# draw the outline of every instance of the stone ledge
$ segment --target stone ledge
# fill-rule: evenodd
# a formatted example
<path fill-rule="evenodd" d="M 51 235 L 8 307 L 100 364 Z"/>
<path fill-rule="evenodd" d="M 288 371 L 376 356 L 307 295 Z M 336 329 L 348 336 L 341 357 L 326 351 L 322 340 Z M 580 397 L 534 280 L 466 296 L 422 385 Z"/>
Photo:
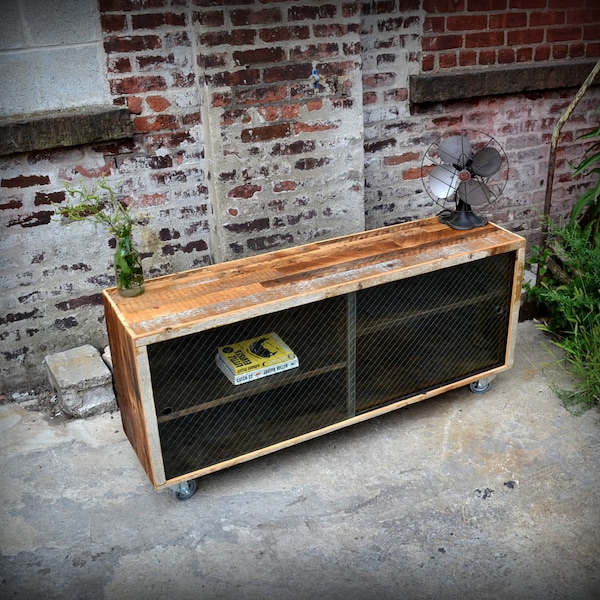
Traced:
<path fill-rule="evenodd" d="M 583 60 L 558 62 L 550 64 L 524 64 L 482 69 L 467 69 L 434 74 L 410 75 L 410 101 L 411 105 L 457 100 L 480 97 L 574 87 L 580 87 L 593 68 L 596 61 Z"/>
<path fill-rule="evenodd" d="M 134 130 L 129 109 L 109 106 L 107 107 L 90 107 L 69 111 L 64 111 L 19 117 L 8 117 L 0 120 L 0 157 L 22 152 L 72 146 L 133 137 Z"/>

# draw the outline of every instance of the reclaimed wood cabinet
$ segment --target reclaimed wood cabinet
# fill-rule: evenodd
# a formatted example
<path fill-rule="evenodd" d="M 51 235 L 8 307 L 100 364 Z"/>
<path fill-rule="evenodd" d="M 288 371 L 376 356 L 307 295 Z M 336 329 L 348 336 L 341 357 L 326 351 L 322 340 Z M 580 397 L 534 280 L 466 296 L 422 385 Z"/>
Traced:
<path fill-rule="evenodd" d="M 457 231 L 432 218 L 322 241 L 148 280 L 143 296 L 122 298 L 114 287 L 103 292 L 116 394 L 126 434 L 155 489 L 173 487 L 182 499 L 194 492 L 189 485 L 195 478 L 368 419 L 469 383 L 474 391 L 485 391 L 491 378 L 512 365 L 524 260 L 525 239 L 494 224 L 466 231 Z M 299 357 L 299 367 L 240 385 L 233 385 L 214 363 L 217 347 L 275 331 Z"/>

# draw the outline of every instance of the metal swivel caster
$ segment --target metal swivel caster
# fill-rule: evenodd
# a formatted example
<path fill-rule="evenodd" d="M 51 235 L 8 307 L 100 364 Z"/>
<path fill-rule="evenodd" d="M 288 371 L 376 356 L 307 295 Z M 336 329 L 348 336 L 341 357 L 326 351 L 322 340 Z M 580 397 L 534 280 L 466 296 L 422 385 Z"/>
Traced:
<path fill-rule="evenodd" d="M 191 480 L 189 481 L 184 481 L 170 487 L 174 494 L 175 498 L 182 501 L 188 499 L 192 497 L 196 491 L 197 486 L 195 480 Z"/>

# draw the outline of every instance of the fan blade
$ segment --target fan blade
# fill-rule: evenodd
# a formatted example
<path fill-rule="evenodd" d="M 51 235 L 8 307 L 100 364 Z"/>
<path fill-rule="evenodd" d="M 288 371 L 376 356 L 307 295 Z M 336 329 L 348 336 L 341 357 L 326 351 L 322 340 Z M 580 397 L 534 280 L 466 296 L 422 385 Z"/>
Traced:
<path fill-rule="evenodd" d="M 440 158 L 443 162 L 455 165 L 459 165 L 460 168 L 463 168 L 472 156 L 472 147 L 468 139 L 462 136 L 456 135 L 445 138 L 440 144 L 438 148 L 438 153 Z"/>
<path fill-rule="evenodd" d="M 474 174 L 484 177 L 489 177 L 495 174 L 500 168 L 502 164 L 502 158 L 499 152 L 495 148 L 489 147 L 485 147 L 474 154 L 472 165 L 472 170 Z"/>
<path fill-rule="evenodd" d="M 440 198 L 447 198 L 455 192 L 459 184 L 458 171 L 448 166 L 441 165 L 434 168 L 429 175 L 429 186 L 434 195 Z"/>
<path fill-rule="evenodd" d="M 462 201 L 471 206 L 481 206 L 491 201 L 494 197 L 494 195 L 487 185 L 480 181 L 475 179 L 470 179 L 469 181 L 461 182 L 458 188 L 458 196 Z"/>

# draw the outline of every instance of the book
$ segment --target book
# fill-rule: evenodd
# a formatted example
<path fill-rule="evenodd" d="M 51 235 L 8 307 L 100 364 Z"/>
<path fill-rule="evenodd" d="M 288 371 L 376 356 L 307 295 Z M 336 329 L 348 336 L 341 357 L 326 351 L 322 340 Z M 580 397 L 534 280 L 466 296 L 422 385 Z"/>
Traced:
<path fill-rule="evenodd" d="M 294 368 L 299 366 L 299 360 L 293 351 L 274 331 L 267 334 L 232 344 L 221 346 L 217 349 L 216 364 L 234 385 L 248 382 Z"/>

